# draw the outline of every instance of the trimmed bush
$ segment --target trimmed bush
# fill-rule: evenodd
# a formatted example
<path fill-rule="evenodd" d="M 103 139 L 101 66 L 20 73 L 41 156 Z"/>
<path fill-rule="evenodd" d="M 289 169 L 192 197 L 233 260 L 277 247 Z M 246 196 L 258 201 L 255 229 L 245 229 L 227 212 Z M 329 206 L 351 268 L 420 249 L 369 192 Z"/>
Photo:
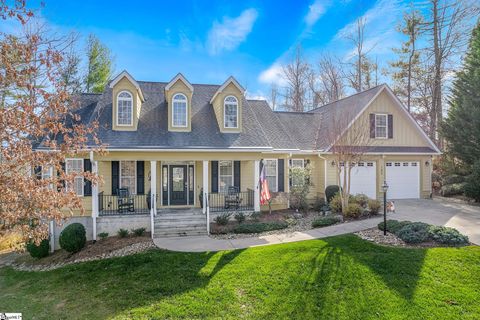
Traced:
<path fill-rule="evenodd" d="M 340 191 L 340 187 L 336 185 L 331 185 L 326 187 L 325 192 L 326 198 L 328 203 L 330 203 L 334 196 Z"/>
<path fill-rule="evenodd" d="M 361 206 L 362 208 L 366 208 L 368 204 L 369 199 L 370 200 L 367 195 L 363 194 L 358 194 L 354 196 L 353 197 L 353 202 L 354 202 Z"/>
<path fill-rule="evenodd" d="M 27 242 L 26 248 L 29 253 L 31 257 L 39 259 L 45 257 L 49 255 L 49 241 L 48 239 L 44 239 L 39 243 L 41 244 L 37 245 L 32 241 L 28 243 Z"/>
<path fill-rule="evenodd" d="M 462 234 L 457 230 L 453 228 L 440 226 L 430 226 L 428 230 L 430 238 L 435 241 L 439 243 L 450 245 L 468 245 L 469 241 L 468 237 Z"/>
<path fill-rule="evenodd" d="M 99 233 L 98 235 L 102 240 L 106 239 L 109 235 L 109 233 L 105 232 L 101 232 L 103 233 Z"/>
<path fill-rule="evenodd" d="M 442 181 L 443 185 L 457 184 L 465 182 L 465 177 L 460 175 L 455 174 L 451 174 L 444 177 L 443 177 Z"/>
<path fill-rule="evenodd" d="M 313 205 L 312 209 L 317 212 L 320 212 L 325 209 L 326 205 L 326 202 L 324 198 L 320 198 L 320 197 L 316 199 Z"/>
<path fill-rule="evenodd" d="M 428 240 L 430 235 L 429 230 L 430 225 L 425 223 L 419 222 L 414 222 L 404 226 L 398 231 L 397 236 L 405 242 L 408 243 L 419 243 L 424 242 Z"/>
<path fill-rule="evenodd" d="M 331 210 L 335 213 L 341 213 L 342 211 L 342 207 L 341 198 L 339 193 L 337 193 L 329 202 Z"/>
<path fill-rule="evenodd" d="M 413 222 L 407 221 L 401 221 L 395 220 L 391 219 L 393 220 L 387 220 L 387 226 L 386 230 L 391 233 L 396 234 L 397 234 L 399 230 L 403 228 L 403 227 L 412 223 Z M 384 222 L 380 222 L 378 225 L 378 229 L 383 231 Z"/>
<path fill-rule="evenodd" d="M 80 251 L 84 247 L 86 243 L 86 234 L 85 227 L 80 223 L 72 223 L 65 228 L 60 234 L 59 242 L 61 247 L 65 250 L 71 253 L 75 253 Z"/>
<path fill-rule="evenodd" d="M 131 230 L 134 235 L 137 236 L 144 236 L 146 231 L 146 228 L 142 227 L 142 228 L 133 229 Z"/>
<path fill-rule="evenodd" d="M 474 199 L 475 201 L 480 202 L 480 160 L 477 160 L 472 167 L 471 172 L 467 179 L 464 187 L 465 195 L 470 198 Z"/>
<path fill-rule="evenodd" d="M 374 199 L 370 199 L 369 201 L 368 199 L 368 204 L 367 204 L 370 214 L 375 215 L 379 214 L 381 206 L 381 205 L 380 201 Z"/>
<path fill-rule="evenodd" d="M 283 229 L 288 227 L 288 223 L 284 221 L 277 221 L 273 222 L 264 222 L 250 223 L 246 223 L 236 226 L 233 230 L 234 233 L 259 233 L 268 231 L 277 230 Z"/>
<path fill-rule="evenodd" d="M 312 227 L 315 228 L 323 227 L 332 225 L 337 223 L 341 221 L 340 220 L 338 217 L 334 216 L 325 216 L 327 217 L 323 217 L 315 219 L 312 223 Z"/>
<path fill-rule="evenodd" d="M 244 222 L 246 220 L 246 216 L 243 212 L 239 212 L 234 215 L 235 220 L 240 224 Z"/>
<path fill-rule="evenodd" d="M 447 197 L 456 195 L 460 195 L 464 193 L 467 183 L 465 182 L 461 182 L 463 183 L 458 183 L 445 185 L 441 187 L 440 192 L 442 196 Z"/>
<path fill-rule="evenodd" d="M 215 222 L 219 225 L 223 226 L 228 224 L 231 214 L 232 213 L 223 213 L 218 216 L 214 218 L 214 222 Z"/>
<path fill-rule="evenodd" d="M 117 233 L 120 238 L 125 238 L 129 235 L 129 231 L 125 229 L 121 228 Z"/>
<path fill-rule="evenodd" d="M 355 203 L 349 203 L 349 204 L 345 210 L 343 210 L 343 213 L 344 217 L 349 218 L 357 218 L 361 216 L 363 212 L 363 209 L 359 204 Z"/>

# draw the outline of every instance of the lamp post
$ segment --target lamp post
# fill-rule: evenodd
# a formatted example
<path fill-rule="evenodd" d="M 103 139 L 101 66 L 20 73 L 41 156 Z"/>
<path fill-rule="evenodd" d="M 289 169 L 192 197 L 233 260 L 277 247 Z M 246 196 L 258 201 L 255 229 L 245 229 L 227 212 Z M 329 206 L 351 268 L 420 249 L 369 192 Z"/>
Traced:
<path fill-rule="evenodd" d="M 384 228 L 383 226 L 384 235 L 386 235 L 386 212 L 387 214 L 386 206 L 386 202 L 387 196 L 386 198 L 387 192 L 389 187 L 386 181 L 384 180 L 382 187 L 382 190 L 384 194 Z"/>

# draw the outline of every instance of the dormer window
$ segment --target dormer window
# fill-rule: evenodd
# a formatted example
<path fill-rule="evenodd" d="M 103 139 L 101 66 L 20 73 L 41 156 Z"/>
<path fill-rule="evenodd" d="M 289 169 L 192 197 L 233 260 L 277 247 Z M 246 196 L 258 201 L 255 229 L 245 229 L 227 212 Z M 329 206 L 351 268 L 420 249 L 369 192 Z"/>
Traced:
<path fill-rule="evenodd" d="M 129 92 L 125 91 L 121 91 L 117 96 L 117 125 L 122 126 L 129 126 L 133 125 L 133 97 Z"/>
<path fill-rule="evenodd" d="M 187 127 L 187 97 L 183 94 L 177 94 L 173 96 L 172 103 L 173 109 L 172 126 L 175 127 Z"/>
<path fill-rule="evenodd" d="M 227 128 L 238 128 L 238 99 L 233 96 L 227 96 L 224 101 L 224 127 Z"/>

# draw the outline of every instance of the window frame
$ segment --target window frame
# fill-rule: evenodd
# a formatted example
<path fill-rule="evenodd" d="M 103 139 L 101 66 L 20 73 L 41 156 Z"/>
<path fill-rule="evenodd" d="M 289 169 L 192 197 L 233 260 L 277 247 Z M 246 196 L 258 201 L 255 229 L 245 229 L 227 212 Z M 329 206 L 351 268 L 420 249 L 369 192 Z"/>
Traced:
<path fill-rule="evenodd" d="M 180 93 L 177 93 L 173 94 L 172 99 L 172 104 L 171 108 L 172 112 L 172 116 L 171 118 L 172 122 L 171 123 L 172 127 L 177 128 L 188 128 L 188 98 L 185 94 L 178 92 Z M 185 125 L 175 125 L 175 101 L 177 96 L 183 96 L 185 99 Z M 183 103 L 183 101 L 180 100 L 178 101 Z"/>
<path fill-rule="evenodd" d="M 388 114 L 382 113 L 376 113 L 375 116 L 375 139 L 388 139 L 388 125 L 389 127 L 388 118 Z M 377 133 L 377 127 L 380 128 L 385 128 L 385 136 L 378 136 Z M 385 125 L 379 126 L 378 124 L 377 117 L 385 117 Z"/>
<path fill-rule="evenodd" d="M 290 162 L 290 169 L 298 167 L 301 168 L 305 168 L 305 159 L 301 158 L 292 158 Z M 293 177 L 290 177 L 290 185 L 294 187 L 297 185 L 295 183 L 294 185 Z M 295 161 L 301 161 L 301 166 L 294 166 L 293 163 Z M 278 172 L 278 169 L 277 170 Z"/>
<path fill-rule="evenodd" d="M 232 160 L 219 160 L 218 163 L 218 193 L 227 193 L 228 191 L 228 185 L 226 190 L 221 191 L 221 177 L 231 176 L 232 180 L 232 185 L 230 186 L 234 186 L 234 165 L 234 161 Z M 221 164 L 225 162 L 230 162 L 231 164 L 231 175 L 222 175 L 221 172 Z"/>
<path fill-rule="evenodd" d="M 264 160 L 264 164 L 263 165 L 265 166 L 267 161 L 274 161 L 275 163 L 275 178 L 276 184 L 275 189 L 274 191 L 270 185 L 269 184 L 269 188 L 271 192 L 278 192 L 278 159 L 270 158 L 268 159 L 262 159 Z M 267 171 L 265 168 L 265 176 L 266 178 L 270 176 L 268 174 L 267 176 Z M 268 179 L 267 180 L 268 182 Z"/>
<path fill-rule="evenodd" d="M 119 92 L 116 97 L 116 125 L 119 126 L 132 126 L 133 124 L 134 111 L 133 104 L 133 94 L 130 92 L 126 90 L 123 90 Z M 131 113 L 130 119 L 130 123 L 126 124 L 123 124 L 119 123 L 119 100 L 126 101 L 130 101 L 131 103 L 130 109 Z M 129 99 L 127 98 L 120 97 L 120 95 L 123 93 L 127 93 L 130 97 Z"/>
<path fill-rule="evenodd" d="M 122 163 L 125 162 L 134 162 L 134 173 L 133 177 L 134 181 L 134 187 L 135 189 L 133 193 L 130 189 L 129 192 L 132 195 L 136 195 L 137 193 L 137 160 L 120 160 L 119 163 L 119 188 L 123 188 L 125 186 L 122 186 Z"/>
<path fill-rule="evenodd" d="M 223 110 L 224 116 L 224 128 L 227 129 L 238 129 L 239 125 L 239 103 L 238 98 L 232 95 L 229 95 L 224 98 Z M 227 99 L 229 98 L 234 98 L 236 102 L 235 104 L 236 106 L 236 126 L 227 126 L 226 123 L 227 123 L 226 118 L 226 111 Z M 227 103 L 230 104 L 234 104 L 232 103 Z"/>
<path fill-rule="evenodd" d="M 84 159 L 82 158 L 66 158 L 65 161 L 65 172 L 67 175 L 71 173 L 70 172 L 68 162 L 71 161 L 80 161 L 81 163 L 81 172 L 84 172 Z M 74 186 L 75 184 L 75 180 L 79 178 L 83 179 L 81 184 L 82 186 L 81 190 L 81 194 L 79 194 L 75 192 L 78 197 L 84 197 L 84 192 L 85 180 L 83 175 L 79 176 L 76 176 L 74 179 Z M 65 188 L 68 192 L 70 188 L 67 183 Z"/>

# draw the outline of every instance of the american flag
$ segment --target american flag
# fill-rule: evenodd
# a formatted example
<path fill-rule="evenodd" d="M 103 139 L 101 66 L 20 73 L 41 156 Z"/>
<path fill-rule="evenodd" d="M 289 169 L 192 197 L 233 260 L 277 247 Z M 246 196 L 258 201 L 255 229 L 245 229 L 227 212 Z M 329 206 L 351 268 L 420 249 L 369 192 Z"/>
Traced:
<path fill-rule="evenodd" d="M 263 165 L 262 168 L 260 175 L 260 182 L 259 180 L 261 190 L 260 197 L 260 203 L 263 205 L 267 204 L 268 202 L 271 198 L 271 196 L 268 185 L 268 182 L 266 178 L 265 165 Z"/>

